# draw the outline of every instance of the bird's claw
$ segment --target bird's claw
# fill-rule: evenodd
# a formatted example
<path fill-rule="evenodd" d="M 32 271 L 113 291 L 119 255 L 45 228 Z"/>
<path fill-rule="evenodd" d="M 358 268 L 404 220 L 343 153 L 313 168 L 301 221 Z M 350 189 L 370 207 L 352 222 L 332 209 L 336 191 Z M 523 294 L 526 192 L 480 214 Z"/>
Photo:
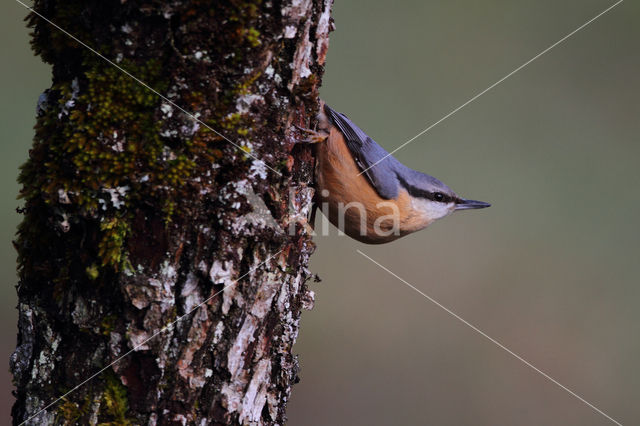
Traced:
<path fill-rule="evenodd" d="M 329 135 L 325 133 L 319 132 L 318 131 L 302 127 L 294 124 L 295 127 L 299 130 L 310 135 L 309 139 L 305 139 L 298 141 L 301 143 L 319 143 L 323 142 L 327 139 Z"/>

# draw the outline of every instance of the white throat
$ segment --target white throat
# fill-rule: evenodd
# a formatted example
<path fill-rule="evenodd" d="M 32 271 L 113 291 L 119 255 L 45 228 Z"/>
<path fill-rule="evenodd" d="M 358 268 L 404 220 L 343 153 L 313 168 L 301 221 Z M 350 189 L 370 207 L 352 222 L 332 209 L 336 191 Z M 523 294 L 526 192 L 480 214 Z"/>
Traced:
<path fill-rule="evenodd" d="M 432 201 L 427 199 L 417 198 L 412 198 L 412 205 L 413 209 L 420 213 L 430 222 L 444 217 L 449 215 L 454 209 L 455 205 L 454 203 L 445 203 Z"/>

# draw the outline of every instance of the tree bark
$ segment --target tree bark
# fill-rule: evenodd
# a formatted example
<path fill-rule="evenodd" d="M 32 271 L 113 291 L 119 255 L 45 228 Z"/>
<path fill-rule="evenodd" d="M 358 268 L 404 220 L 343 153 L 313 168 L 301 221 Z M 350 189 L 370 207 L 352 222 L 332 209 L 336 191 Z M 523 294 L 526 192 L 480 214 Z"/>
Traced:
<path fill-rule="evenodd" d="M 313 306 L 313 292 L 305 285 L 311 275 L 306 265 L 314 248 L 306 221 L 312 200 L 313 157 L 309 147 L 294 144 L 303 137 L 294 125 L 313 127 L 318 105 L 318 95 L 328 43 L 332 0 L 229 1 L 37 0 L 34 9 L 166 97 L 162 98 L 34 14 L 29 15 L 35 52 L 53 66 L 53 84 L 40 98 L 34 144 L 20 175 L 25 214 L 15 243 L 19 256 L 19 328 L 17 348 L 11 359 L 16 401 L 12 411 L 14 423 L 41 424 L 284 424 L 285 409 L 298 368 L 292 348 L 297 336 L 301 310 Z"/>

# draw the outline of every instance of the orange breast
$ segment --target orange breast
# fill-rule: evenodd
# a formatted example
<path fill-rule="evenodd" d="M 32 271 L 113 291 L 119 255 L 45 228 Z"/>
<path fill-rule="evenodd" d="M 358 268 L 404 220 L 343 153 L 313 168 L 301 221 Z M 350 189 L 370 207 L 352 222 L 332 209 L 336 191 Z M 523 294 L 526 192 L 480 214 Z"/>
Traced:
<path fill-rule="evenodd" d="M 397 199 L 387 200 L 380 197 L 364 175 L 359 175 L 360 171 L 353 158 L 339 130 L 332 126 L 327 140 L 318 144 L 316 179 L 320 209 L 329 218 L 330 222 L 351 237 L 364 243 L 377 244 L 388 242 L 423 228 L 429 224 L 420 212 L 414 211 L 409 195 L 405 190 L 401 190 Z"/>

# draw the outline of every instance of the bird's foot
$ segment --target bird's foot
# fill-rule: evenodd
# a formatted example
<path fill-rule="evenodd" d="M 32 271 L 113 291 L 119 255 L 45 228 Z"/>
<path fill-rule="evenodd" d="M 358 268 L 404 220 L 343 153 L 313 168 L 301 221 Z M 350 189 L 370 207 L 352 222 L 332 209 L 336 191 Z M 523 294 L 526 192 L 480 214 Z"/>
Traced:
<path fill-rule="evenodd" d="M 303 132 L 308 134 L 310 138 L 297 141 L 300 143 L 319 143 L 323 142 L 327 139 L 329 135 L 327 133 L 319 132 L 315 130 L 309 129 L 294 125 L 298 129 Z"/>

